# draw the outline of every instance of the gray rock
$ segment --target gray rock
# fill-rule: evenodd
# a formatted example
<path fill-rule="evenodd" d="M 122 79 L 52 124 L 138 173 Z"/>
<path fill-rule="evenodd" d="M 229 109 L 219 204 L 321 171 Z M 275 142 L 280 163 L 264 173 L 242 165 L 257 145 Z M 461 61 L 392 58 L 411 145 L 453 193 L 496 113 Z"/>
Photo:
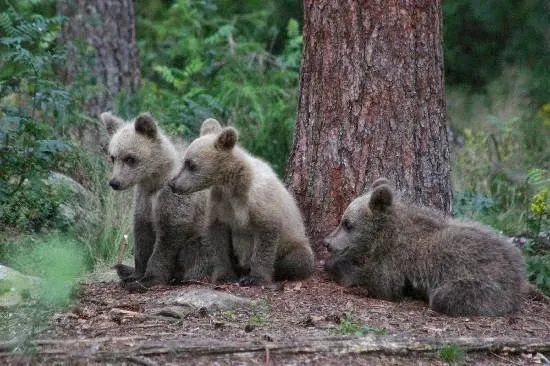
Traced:
<path fill-rule="evenodd" d="M 68 225 L 72 225 L 78 222 L 88 225 L 98 225 L 100 221 L 99 208 L 97 204 L 98 201 L 93 194 L 79 183 L 66 175 L 55 172 L 50 172 L 48 178 L 48 183 L 50 184 L 68 189 L 71 193 L 71 198 L 65 202 L 61 203 L 59 207 L 59 213 L 60 219 Z"/>
<path fill-rule="evenodd" d="M 197 288 L 184 291 L 175 295 L 171 295 L 172 299 L 169 303 L 186 307 L 191 307 L 197 310 L 203 308 L 210 312 L 226 310 L 231 310 L 244 307 L 250 308 L 258 305 L 258 301 L 236 296 L 222 291 L 218 291 L 204 288 Z"/>
<path fill-rule="evenodd" d="M 178 306 L 172 306 L 164 308 L 163 308 L 156 313 L 154 314 L 157 315 L 162 316 L 170 318 L 180 319 L 184 319 L 189 315 L 195 312 L 197 310 L 193 307 L 189 306 L 184 306 L 180 305 Z"/>
<path fill-rule="evenodd" d="M 5 308 L 15 306 L 21 303 L 26 298 L 36 296 L 40 285 L 40 279 L 35 277 L 27 276 L 13 269 L 3 265 L 0 265 L 0 308 Z"/>

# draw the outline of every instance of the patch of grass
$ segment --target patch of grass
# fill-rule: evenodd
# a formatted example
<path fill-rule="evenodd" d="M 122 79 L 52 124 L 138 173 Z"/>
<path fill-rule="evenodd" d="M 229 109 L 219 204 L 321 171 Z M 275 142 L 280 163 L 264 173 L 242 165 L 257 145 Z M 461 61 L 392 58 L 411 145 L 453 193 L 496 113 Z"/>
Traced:
<path fill-rule="evenodd" d="M 96 193 L 103 198 L 102 202 L 101 213 L 102 220 L 99 227 L 86 233 L 83 241 L 86 243 L 87 256 L 87 260 L 92 266 L 96 263 L 105 261 L 113 263 L 118 254 L 119 248 L 124 235 L 128 235 L 128 245 L 125 252 L 128 257 L 132 253 L 133 243 L 133 235 L 132 222 L 133 206 L 132 189 L 125 192 L 116 192 L 105 189 L 102 193 Z"/>
<path fill-rule="evenodd" d="M 233 310 L 225 310 L 227 311 L 223 311 L 221 314 L 224 320 L 229 321 L 235 321 L 237 318 L 236 312 Z"/>
<path fill-rule="evenodd" d="M 465 352 L 460 346 L 454 345 L 447 345 L 439 350 L 438 354 L 441 359 L 448 363 L 453 364 L 461 364 L 464 360 L 465 356 Z"/>
<path fill-rule="evenodd" d="M 268 309 L 267 305 L 263 305 L 249 317 L 248 324 L 250 325 L 257 326 L 261 326 L 266 324 L 270 322 L 268 318 L 267 317 L 269 309 Z"/>
<path fill-rule="evenodd" d="M 256 326 L 260 326 L 264 325 L 268 323 L 268 321 L 266 317 L 266 314 L 262 313 L 255 313 L 251 315 L 248 321 L 248 324 Z"/>
<path fill-rule="evenodd" d="M 337 328 L 333 329 L 333 333 L 337 335 L 348 335 L 365 336 L 369 334 L 382 335 L 388 334 L 387 333 L 386 329 L 382 329 L 374 327 L 364 325 L 353 320 L 350 314 L 344 313 L 341 318 L 341 321 Z"/>

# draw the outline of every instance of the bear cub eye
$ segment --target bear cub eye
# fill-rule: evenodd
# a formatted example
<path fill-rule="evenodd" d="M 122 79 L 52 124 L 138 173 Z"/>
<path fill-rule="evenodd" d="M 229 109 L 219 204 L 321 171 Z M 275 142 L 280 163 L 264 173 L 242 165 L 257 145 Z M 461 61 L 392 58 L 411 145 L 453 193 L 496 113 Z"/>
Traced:
<path fill-rule="evenodd" d="M 350 221 L 347 218 L 342 221 L 342 225 L 343 229 L 347 232 L 350 232 L 353 228 L 353 226 Z"/>
<path fill-rule="evenodd" d="M 195 172 L 193 171 L 197 170 L 197 164 L 196 164 L 192 161 L 187 159 L 187 160 L 184 161 L 184 168 L 190 171 L 191 172 Z"/>
<path fill-rule="evenodd" d="M 113 165 L 115 161 L 115 157 L 111 155 L 110 158 L 112 164 L 113 162 Z"/>
<path fill-rule="evenodd" d="M 136 163 L 136 159 L 132 156 L 128 156 L 124 159 L 124 163 L 130 165 L 134 165 Z"/>

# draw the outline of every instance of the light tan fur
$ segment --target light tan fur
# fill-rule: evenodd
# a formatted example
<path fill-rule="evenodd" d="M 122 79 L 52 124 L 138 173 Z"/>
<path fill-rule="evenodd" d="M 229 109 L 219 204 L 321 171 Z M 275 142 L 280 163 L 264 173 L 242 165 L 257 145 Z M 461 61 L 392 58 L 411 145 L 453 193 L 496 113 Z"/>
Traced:
<path fill-rule="evenodd" d="M 231 279 L 237 276 L 245 276 L 240 280 L 245 283 L 268 283 L 274 280 L 307 278 L 314 271 L 314 255 L 306 236 L 302 217 L 294 199 L 267 163 L 252 156 L 237 144 L 237 131 L 229 127 L 222 130 L 216 129 L 192 142 L 184 156 L 184 164 L 180 174 L 169 183 L 176 192 L 187 193 L 211 187 L 207 208 L 209 244 L 215 246 L 217 262 L 214 266 L 213 280 Z"/>
<path fill-rule="evenodd" d="M 150 114 L 144 112 L 129 124 L 108 112 L 101 114 L 101 118 L 112 137 L 109 146 L 109 152 L 113 165 L 112 177 L 109 184 L 116 190 L 124 190 L 135 186 L 134 226 L 135 250 L 135 268 L 120 265 L 116 268 L 120 277 L 130 291 L 139 291 L 156 284 L 165 284 L 174 279 L 198 279 L 209 274 L 209 257 L 203 244 L 205 219 L 206 192 L 198 192 L 191 195 L 175 195 L 165 183 L 179 172 L 181 165 L 178 155 L 182 154 L 169 139 L 160 130 Z"/>

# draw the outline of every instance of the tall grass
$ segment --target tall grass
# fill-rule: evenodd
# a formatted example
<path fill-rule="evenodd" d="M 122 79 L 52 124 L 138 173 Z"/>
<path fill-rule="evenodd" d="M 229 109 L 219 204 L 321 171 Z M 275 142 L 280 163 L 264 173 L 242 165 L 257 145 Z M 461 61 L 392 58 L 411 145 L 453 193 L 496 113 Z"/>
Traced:
<path fill-rule="evenodd" d="M 110 170 L 110 166 L 104 166 L 100 169 L 96 170 L 95 180 L 90 187 L 90 191 L 98 198 L 98 210 L 100 217 L 100 221 L 97 227 L 88 227 L 82 239 L 85 242 L 87 250 L 87 259 L 90 264 L 114 260 L 118 253 L 120 243 L 124 235 L 129 235 L 129 243 L 133 243 L 133 232 L 132 228 L 133 218 L 133 189 L 120 192 L 112 190 L 108 185 Z M 126 250 L 131 250 L 131 245 Z"/>
<path fill-rule="evenodd" d="M 550 137 L 550 129 L 538 115 L 529 95 L 527 74 L 517 69 L 508 69 L 501 77 L 488 85 L 484 93 L 471 93 L 463 89 L 450 89 L 447 96 L 449 121 L 452 129 L 459 137 L 459 146 L 454 147 L 452 179 L 457 198 L 463 198 L 465 194 L 484 197 L 485 201 L 477 199 L 484 205 L 491 201 L 490 209 L 470 205 L 470 209 L 466 209 L 458 200 L 455 205 L 459 214 L 483 221 L 509 234 L 516 234 L 524 232 L 531 198 L 536 191 L 528 178 L 528 172 L 533 169 L 544 168 L 544 162 L 550 161 L 550 147 L 547 142 Z"/>

